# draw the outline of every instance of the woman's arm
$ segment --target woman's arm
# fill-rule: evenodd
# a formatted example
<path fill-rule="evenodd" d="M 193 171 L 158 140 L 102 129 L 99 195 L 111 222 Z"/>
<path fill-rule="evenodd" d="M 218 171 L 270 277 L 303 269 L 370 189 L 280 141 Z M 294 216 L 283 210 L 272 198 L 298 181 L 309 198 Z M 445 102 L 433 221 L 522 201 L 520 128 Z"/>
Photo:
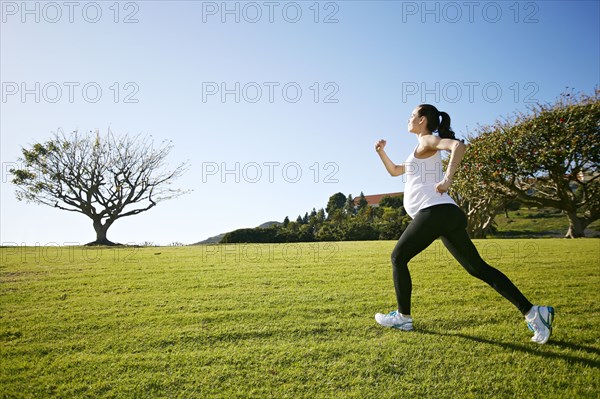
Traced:
<path fill-rule="evenodd" d="M 441 193 L 446 192 L 452 183 L 452 179 L 458 168 L 464 156 L 467 146 L 463 143 L 457 140 L 440 138 L 432 135 L 420 138 L 420 142 L 422 146 L 428 149 L 443 150 L 451 151 L 451 153 L 445 175 L 443 180 L 436 185 L 436 191 Z"/>
<path fill-rule="evenodd" d="M 405 173 L 405 169 L 404 165 L 397 165 L 392 162 L 385 152 L 384 149 L 386 142 L 385 140 L 380 140 L 375 143 L 375 149 L 378 154 L 383 162 L 386 169 L 391 176 L 397 176 L 401 175 Z"/>

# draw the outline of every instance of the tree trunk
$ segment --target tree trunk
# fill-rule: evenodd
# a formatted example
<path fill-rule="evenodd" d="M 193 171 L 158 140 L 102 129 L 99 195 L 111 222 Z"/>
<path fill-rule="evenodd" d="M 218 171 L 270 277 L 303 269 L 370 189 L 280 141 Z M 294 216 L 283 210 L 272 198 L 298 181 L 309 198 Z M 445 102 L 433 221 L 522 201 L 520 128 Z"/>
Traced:
<path fill-rule="evenodd" d="M 567 216 L 569 220 L 569 228 L 565 238 L 574 238 L 585 237 L 584 229 L 589 225 L 590 221 L 588 219 L 579 217 L 577 216 L 576 212 L 567 212 Z"/>
<path fill-rule="evenodd" d="M 111 246 L 120 245 L 115 243 L 108 240 L 107 237 L 107 231 L 112 223 L 108 221 L 104 224 L 101 223 L 101 220 L 94 220 L 93 225 L 96 232 L 97 239 L 94 241 L 86 244 L 86 246 L 103 246 L 101 245 Z"/>

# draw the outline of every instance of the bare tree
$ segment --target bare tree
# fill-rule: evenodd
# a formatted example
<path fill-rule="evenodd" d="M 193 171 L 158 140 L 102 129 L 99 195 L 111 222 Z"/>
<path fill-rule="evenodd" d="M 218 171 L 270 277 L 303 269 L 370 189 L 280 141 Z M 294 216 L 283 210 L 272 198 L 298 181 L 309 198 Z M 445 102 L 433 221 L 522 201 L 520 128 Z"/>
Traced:
<path fill-rule="evenodd" d="M 36 143 L 22 150 L 23 157 L 18 159 L 20 168 L 9 170 L 13 177 L 12 182 L 18 187 L 16 195 L 18 200 L 48 205 L 62 210 L 81 213 L 92 219 L 96 235 L 96 240 L 86 245 L 116 245 L 107 239 L 107 231 L 114 222 L 123 217 L 135 215 L 153 208 L 159 202 L 179 196 L 189 191 L 171 188 L 171 184 L 188 169 L 185 162 L 173 169 L 167 169 L 165 161 L 172 147 L 172 142 L 164 141 L 155 149 L 151 136 L 116 136 L 109 130 L 105 136 L 101 136 L 99 132 L 84 134 L 75 131 L 66 136 L 60 129 L 47 143 Z"/>

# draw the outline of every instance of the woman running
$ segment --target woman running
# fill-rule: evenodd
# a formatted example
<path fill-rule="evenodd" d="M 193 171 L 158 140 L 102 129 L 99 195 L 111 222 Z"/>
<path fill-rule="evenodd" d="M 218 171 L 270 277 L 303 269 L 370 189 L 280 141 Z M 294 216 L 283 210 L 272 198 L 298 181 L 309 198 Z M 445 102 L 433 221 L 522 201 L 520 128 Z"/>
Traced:
<path fill-rule="evenodd" d="M 514 305 L 524 316 L 529 327 L 534 333 L 532 341 L 542 344 L 546 343 L 551 336 L 554 310 L 551 306 L 534 306 L 503 273 L 487 264 L 480 256 L 466 231 L 467 217 L 447 193 L 455 173 L 465 153 L 467 146 L 457 139 L 450 127 L 450 118 L 447 113 L 438 111 L 432 104 L 422 104 L 415 108 L 408 122 L 408 131 L 417 135 L 418 144 L 404 164 L 397 165 L 392 162 L 385 152 L 386 140 L 379 140 L 374 146 L 390 176 L 406 175 L 404 198 L 404 206 L 409 216 L 413 219 L 398 241 L 392 253 L 393 278 L 397 301 L 398 309 L 386 314 L 377 313 L 374 318 L 381 325 L 406 331 L 413 330 L 411 311 L 411 297 L 412 285 L 407 263 L 439 237 L 452 255 L 470 274 L 484 281 Z M 452 151 L 444 176 L 442 168 L 441 150 Z M 436 131 L 440 137 L 433 135 Z"/>

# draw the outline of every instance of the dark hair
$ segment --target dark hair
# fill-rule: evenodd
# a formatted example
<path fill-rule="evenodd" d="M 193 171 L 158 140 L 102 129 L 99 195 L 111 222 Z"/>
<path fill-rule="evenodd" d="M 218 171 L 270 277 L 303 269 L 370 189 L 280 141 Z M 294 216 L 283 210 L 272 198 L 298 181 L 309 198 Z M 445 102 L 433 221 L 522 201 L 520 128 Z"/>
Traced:
<path fill-rule="evenodd" d="M 427 121 L 427 129 L 432 132 L 438 132 L 439 137 L 452 139 L 462 141 L 455 137 L 455 133 L 451 130 L 450 123 L 451 122 L 450 117 L 446 112 L 440 112 L 435 106 L 428 104 L 422 104 L 418 106 L 417 116 L 422 117 L 426 117 Z"/>

